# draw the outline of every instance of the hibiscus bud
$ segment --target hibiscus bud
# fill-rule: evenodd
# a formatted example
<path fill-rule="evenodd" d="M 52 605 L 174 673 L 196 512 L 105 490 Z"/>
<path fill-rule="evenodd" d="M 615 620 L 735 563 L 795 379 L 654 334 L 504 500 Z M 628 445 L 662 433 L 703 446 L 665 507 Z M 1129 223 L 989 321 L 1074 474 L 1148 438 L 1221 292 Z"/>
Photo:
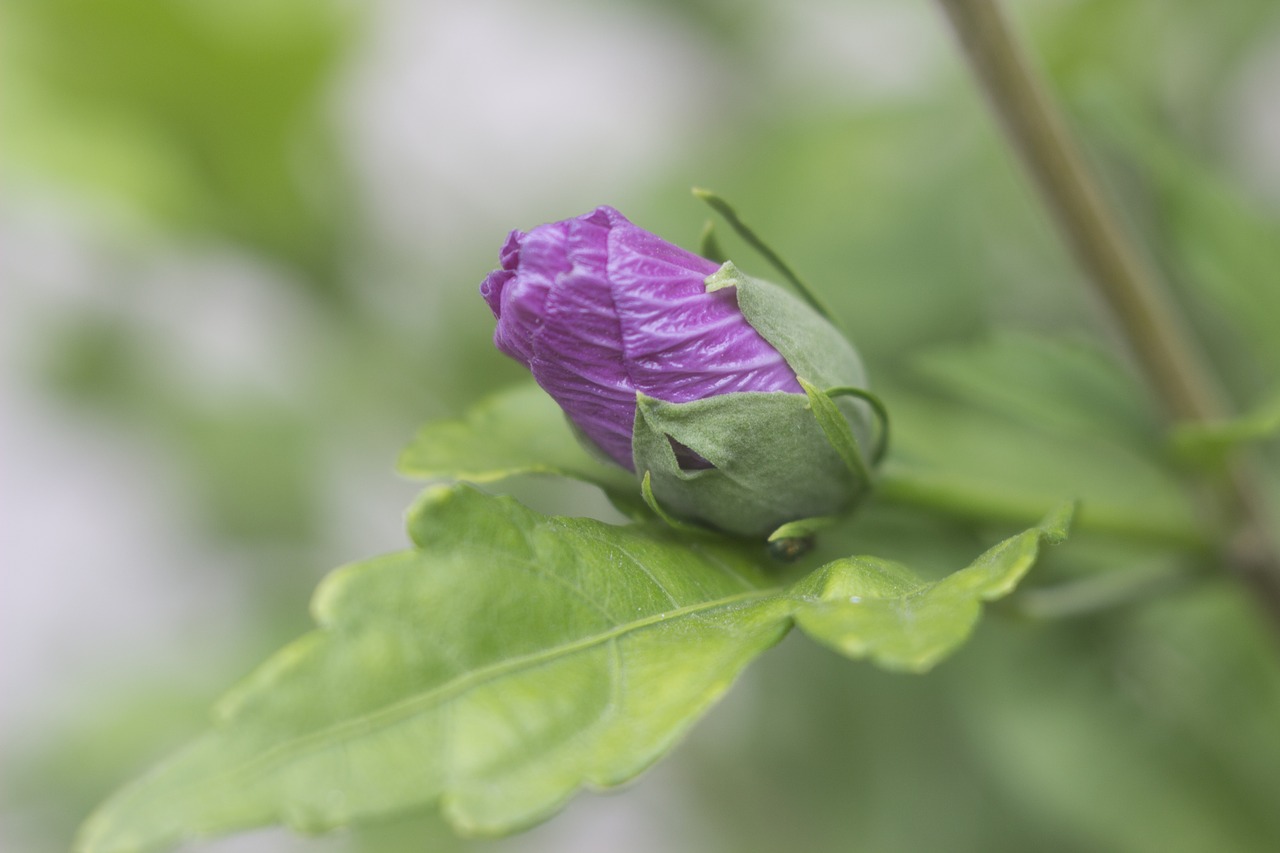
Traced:
<path fill-rule="evenodd" d="M 749 536 L 763 536 L 790 521 L 831 515 L 846 509 L 867 489 L 871 410 L 859 397 L 812 398 L 824 388 L 864 389 L 862 365 L 852 347 L 825 318 L 787 291 L 685 251 L 637 227 L 611 207 L 601 207 L 583 216 L 510 234 L 500 254 L 502 268 L 490 273 L 479 288 L 498 321 L 493 341 L 500 350 L 525 365 L 563 409 L 584 443 L 644 480 L 646 496 L 663 515 Z M 839 414 L 823 420 L 818 410 Z"/>

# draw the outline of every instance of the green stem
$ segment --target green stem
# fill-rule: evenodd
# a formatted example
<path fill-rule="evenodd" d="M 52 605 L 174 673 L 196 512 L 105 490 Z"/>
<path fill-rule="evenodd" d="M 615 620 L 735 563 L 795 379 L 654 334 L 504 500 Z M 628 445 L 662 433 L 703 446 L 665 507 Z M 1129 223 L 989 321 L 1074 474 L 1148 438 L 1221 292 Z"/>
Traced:
<path fill-rule="evenodd" d="M 1006 523 L 1012 526 L 1033 526 L 1052 507 L 1048 504 L 930 480 L 890 466 L 879 475 L 875 489 L 877 498 L 887 504 L 923 509 L 965 521 Z M 1214 544 L 1193 527 L 1099 508 L 1096 504 L 1084 503 L 1074 525 L 1081 531 L 1206 554 L 1213 550 Z"/>
<path fill-rule="evenodd" d="M 1197 421 L 1219 417 L 1224 409 L 1216 388 L 1152 271 L 1127 241 L 1041 83 L 1023 55 L 996 0 L 940 0 L 989 99 L 1062 234 L 1100 296 L 1105 300 L 1143 370 L 1177 419 Z"/>
<path fill-rule="evenodd" d="M 939 0 L 986 94 L 1063 237 L 1129 345 L 1132 354 L 1174 420 L 1202 423 L 1225 417 L 1224 396 L 1158 278 L 1129 243 L 1039 79 L 1023 55 L 997 0 Z M 1270 536 L 1268 511 L 1248 469 L 1236 459 L 1223 483 L 1216 485 L 1220 503 L 1236 526 L 1228 547 L 1230 564 L 1280 627 L 1280 547 Z"/>

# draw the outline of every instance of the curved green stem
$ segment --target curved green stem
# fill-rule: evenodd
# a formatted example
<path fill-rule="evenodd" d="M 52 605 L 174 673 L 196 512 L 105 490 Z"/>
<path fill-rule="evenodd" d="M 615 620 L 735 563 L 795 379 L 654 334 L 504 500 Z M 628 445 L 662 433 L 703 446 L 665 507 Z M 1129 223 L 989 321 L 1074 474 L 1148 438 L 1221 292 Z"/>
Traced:
<path fill-rule="evenodd" d="M 939 0 L 986 94 L 1068 246 L 1107 307 L 1144 374 L 1175 420 L 1201 423 L 1225 416 L 1224 396 L 1157 276 L 1126 238 L 1040 80 L 1026 60 L 996 0 Z M 1271 534 L 1268 509 L 1247 467 L 1237 457 L 1223 483 L 1216 485 L 1220 505 L 1236 527 L 1228 547 L 1232 569 L 1245 581 L 1280 628 L 1280 547 Z"/>
<path fill-rule="evenodd" d="M 880 428 L 871 457 L 872 464 L 877 464 L 882 461 L 888 449 L 890 437 L 890 420 L 888 410 L 883 401 L 876 395 L 868 390 L 849 386 L 840 386 L 833 388 L 827 389 L 826 393 L 829 397 L 848 396 L 863 400 L 871 407 L 879 422 Z"/>
<path fill-rule="evenodd" d="M 855 482 L 865 485 L 872 480 L 871 473 L 863 456 L 863 452 L 849 423 L 828 394 L 810 383 L 804 378 L 797 375 L 797 380 L 809 400 L 809 407 L 816 421 L 831 446 L 844 462 Z"/>

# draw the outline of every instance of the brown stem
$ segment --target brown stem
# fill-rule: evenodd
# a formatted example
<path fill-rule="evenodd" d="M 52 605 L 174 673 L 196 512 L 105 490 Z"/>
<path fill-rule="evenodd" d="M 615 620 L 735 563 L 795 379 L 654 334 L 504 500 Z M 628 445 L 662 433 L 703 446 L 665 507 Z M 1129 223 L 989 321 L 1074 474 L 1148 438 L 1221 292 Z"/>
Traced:
<path fill-rule="evenodd" d="M 1126 340 L 1137 363 L 1174 420 L 1197 422 L 1223 418 L 1227 412 L 1222 393 L 1160 280 L 1129 243 L 1040 80 L 1023 55 L 997 0 L 939 0 L 988 98 L 1063 237 Z M 1271 538 L 1268 512 L 1247 465 L 1239 458 L 1229 463 L 1228 476 L 1219 489 L 1223 507 L 1238 524 L 1227 554 L 1232 570 L 1241 575 L 1280 628 L 1280 548 Z"/>

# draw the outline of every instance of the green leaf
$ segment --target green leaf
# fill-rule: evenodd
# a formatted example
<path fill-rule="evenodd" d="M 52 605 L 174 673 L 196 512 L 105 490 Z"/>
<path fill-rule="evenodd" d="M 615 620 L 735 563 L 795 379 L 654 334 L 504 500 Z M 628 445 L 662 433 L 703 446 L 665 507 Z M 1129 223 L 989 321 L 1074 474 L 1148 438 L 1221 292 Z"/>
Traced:
<path fill-rule="evenodd" d="M 462 420 L 431 422 L 422 428 L 401 455 L 397 468 L 400 473 L 416 479 L 453 479 L 486 484 L 522 474 L 550 474 L 561 475 L 596 485 L 615 496 L 624 496 L 633 502 L 639 499 L 638 485 L 632 475 L 614 464 L 601 461 L 588 452 L 575 436 L 559 405 L 532 380 L 489 397 L 472 408 Z"/>
<path fill-rule="evenodd" d="M 1216 357 L 1218 370 L 1231 389 L 1245 396 L 1273 386 L 1280 363 L 1280 336 L 1276 336 L 1276 317 L 1280 315 L 1280 289 L 1275 286 L 1275 270 L 1280 267 L 1280 215 L 1255 190 L 1247 189 L 1197 147 L 1178 140 L 1165 124 L 1151 121 L 1151 115 L 1100 89 L 1091 100 L 1089 122 L 1123 160 L 1128 179 L 1141 181 L 1148 196 L 1143 207 L 1130 207 L 1136 215 L 1144 218 L 1156 257 L 1160 257 L 1187 304 L 1188 317 Z"/>
<path fill-rule="evenodd" d="M 239 0 L 212 5 L 196 14 L 180 6 L 143 0 L 51 0 L 15 8 L 6 28 L 21 62 L 7 78 L 27 87 L 27 98 L 7 98 L 3 146 L 22 172 L 78 190 L 110 195 L 111 203 L 184 235 L 190 227 L 204 228 L 256 252 L 264 250 L 301 266 L 315 279 L 331 279 L 353 215 L 342 201 L 349 172 L 319 104 L 352 39 L 352 12 L 335 3 L 288 0 L 268 4 Z M 226 82 L 234 79 L 254 81 L 234 99 L 226 98 Z"/>
<path fill-rule="evenodd" d="M 831 562 L 797 585 L 796 592 L 808 604 L 795 612 L 796 623 L 813 639 L 851 658 L 868 658 L 885 669 L 926 672 L 963 643 L 971 633 L 981 613 L 981 603 L 1008 595 L 1036 560 L 1041 541 L 1057 542 L 1065 537 L 1075 508 L 1068 502 L 1054 511 L 1038 526 L 1010 538 L 991 548 L 966 568 L 934 583 L 923 580 L 901 564 L 873 557 L 855 557 Z"/>
<path fill-rule="evenodd" d="M 326 579 L 312 605 L 319 629 L 283 649 L 221 702 L 212 731 L 108 801 L 82 829 L 77 849 L 85 853 L 118 853 L 156 849 L 181 841 L 279 821 L 309 833 L 437 802 L 459 831 L 497 834 L 521 828 L 556 811 L 577 788 L 618 786 L 655 762 L 726 689 L 745 665 L 785 635 L 793 603 L 769 587 L 753 553 L 725 541 L 681 541 L 662 528 L 614 527 L 590 520 L 541 516 L 512 501 L 453 486 L 429 490 L 412 514 L 409 529 L 420 548 L 347 566 Z"/>
<path fill-rule="evenodd" d="M 83 827 L 76 848 L 81 853 L 140 853 L 199 837 L 278 822 L 311 833 L 438 803 L 448 820 L 464 834 L 511 832 L 551 815 L 580 787 L 608 788 L 630 780 L 666 752 L 756 656 L 780 640 L 795 620 L 817 641 L 892 669 L 923 671 L 960 645 L 978 617 L 979 602 L 1006 594 L 1033 562 L 1040 540 L 1064 536 L 1071 509 L 1066 506 L 1037 528 L 1001 543 L 966 569 L 936 584 L 923 583 L 897 564 L 865 557 L 834 561 L 785 591 L 761 567 L 763 553 L 722 538 L 678 536 L 657 525 L 616 527 L 592 520 L 542 516 L 509 499 L 457 486 L 430 488 L 411 513 L 409 527 L 418 549 L 357 563 L 335 572 L 318 590 L 312 609 L 320 628 L 283 649 L 219 703 L 211 731 L 106 802 Z"/>
<path fill-rule="evenodd" d="M 1067 435 L 1100 436 L 1121 440 L 1136 447 L 1155 449 L 1150 438 L 1162 429 L 1163 419 L 1150 394 L 1123 365 L 1105 353 L 1082 342 L 1051 339 L 1006 331 L 966 344 L 932 348 L 913 357 L 913 369 L 944 394 L 1044 429 L 1049 428 Z"/>
<path fill-rule="evenodd" d="M 876 495 L 883 501 L 977 521 L 1003 520 L 1011 524 L 1031 524 L 1068 494 L 1080 499 L 1079 529 L 1160 547 L 1203 548 L 1206 544 L 1203 515 L 1186 483 L 1168 463 L 1160 424 L 1144 393 L 1120 367 L 1089 348 L 1006 334 L 975 345 L 948 348 L 920 359 L 921 368 L 937 387 L 927 394 L 902 388 L 893 389 L 894 450 L 880 471 Z"/>

